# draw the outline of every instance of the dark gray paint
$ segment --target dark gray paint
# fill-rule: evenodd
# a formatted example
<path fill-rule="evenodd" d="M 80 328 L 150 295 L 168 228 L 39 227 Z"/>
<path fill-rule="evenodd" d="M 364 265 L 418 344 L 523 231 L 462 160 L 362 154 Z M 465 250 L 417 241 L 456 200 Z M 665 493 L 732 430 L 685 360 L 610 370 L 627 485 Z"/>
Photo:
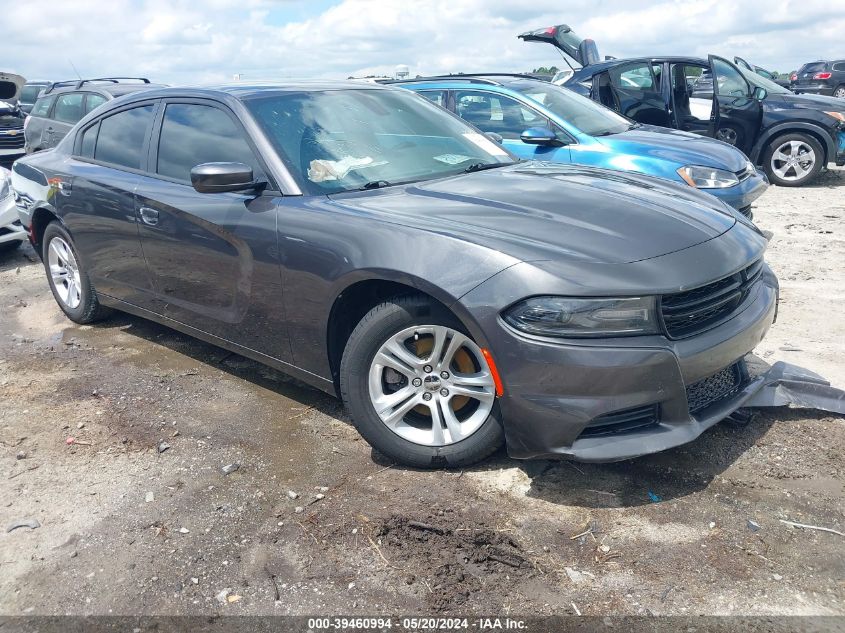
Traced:
<path fill-rule="evenodd" d="M 501 400 L 510 454 L 519 457 L 565 455 L 588 460 L 622 459 L 688 441 L 742 405 L 735 397 L 701 420 L 688 415 L 684 386 L 734 362 L 755 347 L 774 318 L 778 282 L 769 270 L 729 322 L 681 342 L 659 336 L 573 341 L 541 339 L 520 334 L 506 326 L 498 315 L 510 304 L 530 295 L 557 294 L 578 296 L 647 295 L 681 291 L 732 274 L 762 256 L 767 242 L 755 227 L 714 198 L 664 181 L 588 168 L 529 163 L 411 185 L 329 196 L 303 196 L 240 101 L 268 88 L 151 91 L 113 101 L 93 118 L 137 101 L 171 97 L 208 99 L 228 108 L 240 119 L 275 183 L 261 194 L 199 194 L 188 185 L 72 158 L 75 132 L 57 150 L 27 157 L 17 163 L 13 182 L 23 202 L 22 218 L 28 227 L 34 214 L 55 213 L 80 245 L 80 256 L 105 304 L 148 317 L 284 370 L 332 394 L 334 386 L 327 348 L 327 325 L 334 301 L 361 280 L 389 280 L 423 291 L 451 308 L 481 345 L 491 348 L 506 386 Z M 597 415 L 659 400 L 666 418 L 655 432 L 573 441 L 586 423 Z M 141 208 L 155 209 L 156 222 L 150 225 Z M 72 194 L 57 193 L 60 181 L 68 183 Z M 347 83 L 346 88 L 387 90 Z M 153 164 L 155 143 L 147 159 Z"/>

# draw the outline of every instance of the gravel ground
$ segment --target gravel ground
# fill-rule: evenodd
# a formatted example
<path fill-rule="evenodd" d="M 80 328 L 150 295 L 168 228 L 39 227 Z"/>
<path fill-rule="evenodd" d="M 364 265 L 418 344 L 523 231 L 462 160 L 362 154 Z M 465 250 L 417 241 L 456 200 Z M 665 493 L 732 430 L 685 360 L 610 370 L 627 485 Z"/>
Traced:
<path fill-rule="evenodd" d="M 829 532 L 791 528 L 782 519 L 845 531 L 843 418 L 813 411 L 781 408 L 758 412 L 746 428 L 720 424 L 690 445 L 645 458 L 611 465 L 512 461 L 501 455 L 467 471 L 421 472 L 388 464 L 356 435 L 339 403 L 270 369 L 134 317 L 120 315 L 95 326 L 76 326 L 62 317 L 49 292 L 42 267 L 28 247 L 0 261 L 0 528 L 22 519 L 41 525 L 0 532 L 0 614 L 376 614 L 380 613 L 623 614 L 845 615 L 845 538 Z M 816 371 L 845 387 L 845 321 L 842 317 L 845 243 L 845 169 L 828 171 L 814 186 L 799 189 L 771 188 L 754 208 L 758 225 L 775 233 L 768 258 L 783 282 L 779 320 L 756 353 L 765 361 L 787 360 Z M 227 475 L 220 469 L 232 463 L 240 467 Z"/>

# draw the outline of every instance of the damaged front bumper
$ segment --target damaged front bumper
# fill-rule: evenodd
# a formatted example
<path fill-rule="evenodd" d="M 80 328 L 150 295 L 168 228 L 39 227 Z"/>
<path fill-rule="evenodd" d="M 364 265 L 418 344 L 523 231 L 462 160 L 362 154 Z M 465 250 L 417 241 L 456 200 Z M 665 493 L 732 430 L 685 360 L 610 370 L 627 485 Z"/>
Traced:
<path fill-rule="evenodd" d="M 566 458 L 590 462 L 617 461 L 657 452 L 692 441 L 704 431 L 744 406 L 751 406 L 757 393 L 772 383 L 763 376 L 750 377 L 743 358 L 762 340 L 775 318 L 777 302 L 777 281 L 767 268 L 755 297 L 743 311 L 714 329 L 683 340 L 671 340 L 658 336 L 563 344 L 530 339 L 502 325 L 502 338 L 507 338 L 507 351 L 497 349 L 497 358 L 523 358 L 508 371 L 504 398 L 500 399 L 509 454 L 516 458 Z"/>

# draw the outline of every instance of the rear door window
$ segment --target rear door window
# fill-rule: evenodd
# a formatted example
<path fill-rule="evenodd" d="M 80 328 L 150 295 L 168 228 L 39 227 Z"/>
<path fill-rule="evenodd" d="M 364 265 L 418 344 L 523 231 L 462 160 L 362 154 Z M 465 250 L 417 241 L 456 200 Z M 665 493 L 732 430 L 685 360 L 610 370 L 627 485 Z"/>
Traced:
<path fill-rule="evenodd" d="M 430 101 L 441 107 L 446 107 L 446 90 L 425 90 L 418 93 Z"/>
<path fill-rule="evenodd" d="M 164 114 L 158 146 L 156 173 L 163 176 L 190 183 L 190 170 L 199 164 L 214 162 L 238 162 L 251 166 L 256 178 L 262 178 L 263 174 L 242 130 L 226 112 L 215 107 L 197 104 L 168 103 Z"/>
<path fill-rule="evenodd" d="M 616 88 L 625 90 L 636 89 L 652 91 L 656 89 L 656 82 L 652 73 L 651 64 L 644 62 L 636 62 L 631 64 L 610 68 L 609 73 L 612 85 Z"/>
<path fill-rule="evenodd" d="M 474 125 L 482 131 L 499 134 L 504 139 L 517 140 L 528 127 L 543 126 L 549 126 L 548 121 L 516 100 L 507 96 L 496 93 L 489 93 L 478 91 L 461 91 L 456 93 L 456 100 L 457 113 L 465 120 Z"/>
<path fill-rule="evenodd" d="M 143 165 L 144 148 L 153 119 L 154 105 L 150 104 L 123 111 L 105 118 L 101 120 L 94 156 L 96 160 L 133 169 L 141 169 Z"/>
<path fill-rule="evenodd" d="M 84 93 L 79 93 L 74 92 L 58 95 L 56 103 L 53 118 L 58 121 L 74 124 L 80 120 L 84 113 L 83 107 Z"/>
<path fill-rule="evenodd" d="M 48 114 L 55 100 L 55 95 L 40 97 L 30 113 L 33 116 L 46 117 Z"/>

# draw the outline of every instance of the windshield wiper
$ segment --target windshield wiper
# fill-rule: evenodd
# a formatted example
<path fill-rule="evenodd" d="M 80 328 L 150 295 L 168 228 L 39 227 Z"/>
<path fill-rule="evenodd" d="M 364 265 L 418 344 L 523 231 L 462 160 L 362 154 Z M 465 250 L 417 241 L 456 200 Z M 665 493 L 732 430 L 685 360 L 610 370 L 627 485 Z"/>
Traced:
<path fill-rule="evenodd" d="M 381 188 L 391 186 L 392 183 L 385 180 L 374 180 L 366 183 L 358 189 L 361 190 L 369 190 Z"/>
<path fill-rule="evenodd" d="M 501 167 L 513 164 L 514 163 L 473 163 L 468 166 L 464 169 L 464 173 L 470 173 L 484 170 L 489 169 Z"/>

